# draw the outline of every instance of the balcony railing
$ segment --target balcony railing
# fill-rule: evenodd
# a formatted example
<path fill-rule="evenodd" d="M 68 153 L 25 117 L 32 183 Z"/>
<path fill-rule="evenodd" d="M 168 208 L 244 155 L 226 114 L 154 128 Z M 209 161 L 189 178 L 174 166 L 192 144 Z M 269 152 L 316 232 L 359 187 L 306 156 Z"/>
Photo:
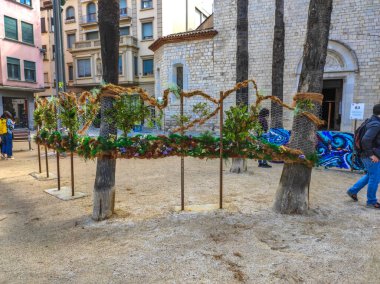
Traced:
<path fill-rule="evenodd" d="M 120 17 L 123 18 L 128 17 L 128 13 L 126 12 L 128 12 L 126 7 L 124 8 L 120 8 Z"/>
<path fill-rule="evenodd" d="M 92 13 L 82 16 L 82 18 L 81 23 L 83 24 L 87 24 L 96 23 L 97 21 L 97 13 Z"/>
<path fill-rule="evenodd" d="M 82 49 L 100 48 L 101 44 L 100 45 L 100 40 L 86 40 L 88 41 L 83 41 L 75 42 L 71 51 Z M 120 39 L 120 45 L 126 45 L 138 47 L 137 46 L 138 43 L 137 38 L 130 36 L 121 36 Z"/>
<path fill-rule="evenodd" d="M 81 24 L 88 24 L 97 23 L 98 19 L 97 17 L 98 17 L 97 13 L 89 13 L 91 14 L 83 15 L 81 20 Z M 131 16 L 129 15 L 128 14 L 128 8 L 121 8 L 120 11 L 120 18 L 127 18 Z"/>

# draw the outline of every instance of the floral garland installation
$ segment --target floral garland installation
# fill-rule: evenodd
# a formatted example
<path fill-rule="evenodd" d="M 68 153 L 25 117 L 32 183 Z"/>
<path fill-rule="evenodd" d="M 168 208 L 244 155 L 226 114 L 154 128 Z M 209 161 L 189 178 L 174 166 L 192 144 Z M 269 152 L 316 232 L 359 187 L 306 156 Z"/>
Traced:
<path fill-rule="evenodd" d="M 167 136 L 161 135 L 156 136 L 152 135 L 139 135 L 132 137 L 125 137 L 106 139 L 100 137 L 96 138 L 85 136 L 74 135 L 71 139 L 68 135 L 63 135 L 57 131 L 50 133 L 46 130 L 42 130 L 36 140 L 38 143 L 47 145 L 47 147 L 57 150 L 59 152 L 74 151 L 80 156 L 86 159 L 94 159 L 101 156 L 107 156 L 114 159 L 121 158 L 129 159 L 133 158 L 144 159 L 152 159 L 163 158 L 173 156 L 185 156 L 211 159 L 220 157 L 219 149 L 220 143 L 220 139 L 207 133 L 197 137 L 175 134 Z M 223 138 L 223 158 L 230 158 L 264 159 L 268 160 L 283 161 L 289 163 L 301 163 L 306 165 L 312 167 L 315 162 L 315 156 L 305 157 L 301 151 L 269 143 L 263 139 L 251 136 L 246 141 L 237 148 L 233 141 Z"/>
<path fill-rule="evenodd" d="M 137 95 L 147 104 L 155 107 L 161 111 L 168 106 L 168 99 L 171 89 L 165 89 L 162 102 L 150 96 L 146 91 L 139 87 L 125 87 L 108 84 L 103 86 L 99 90 L 92 92 L 85 91 L 78 97 L 73 93 L 61 93 L 57 104 L 61 111 L 60 118 L 65 121 L 64 125 L 69 131 L 68 135 L 64 135 L 60 132 L 46 127 L 41 130 L 36 138 L 36 141 L 60 152 L 68 151 L 75 152 L 86 159 L 92 159 L 102 156 L 107 156 L 113 158 L 142 158 L 146 159 L 173 156 L 188 156 L 200 158 L 219 158 L 220 139 L 207 133 L 197 137 L 187 136 L 174 134 L 169 136 L 155 136 L 151 135 L 130 137 L 124 136 L 119 138 L 113 137 L 106 139 L 101 137 L 95 138 L 80 135 L 86 131 L 99 112 L 100 106 L 100 98 L 105 97 L 111 97 L 118 101 L 125 95 Z M 305 157 L 301 151 L 271 144 L 256 135 L 251 134 L 237 147 L 234 141 L 229 138 L 223 137 L 223 158 L 230 158 L 238 157 L 252 159 L 278 160 L 290 163 L 301 163 L 311 167 L 316 161 L 316 155 Z M 187 98 L 199 96 L 216 105 L 215 110 L 200 118 L 195 119 L 177 128 L 173 132 L 182 132 L 194 126 L 203 124 L 218 113 L 224 100 L 240 88 L 248 87 L 251 82 L 255 91 L 256 101 L 251 106 L 251 120 L 257 120 L 257 115 L 261 102 L 265 100 L 270 100 L 290 110 L 298 110 L 297 115 L 303 115 L 318 126 L 324 122 L 311 113 L 299 107 L 288 106 L 276 97 L 260 95 L 255 80 L 248 80 L 237 84 L 234 88 L 222 93 L 220 99 L 216 99 L 201 91 L 185 92 L 180 92 L 180 96 Z M 37 107 L 34 115 L 49 112 L 49 108 Z M 297 94 L 298 101 L 308 101 L 308 94 Z M 39 122 L 44 121 L 45 115 L 38 116 Z M 84 126 L 78 131 L 80 120 Z M 40 107 L 44 104 L 40 102 Z"/>

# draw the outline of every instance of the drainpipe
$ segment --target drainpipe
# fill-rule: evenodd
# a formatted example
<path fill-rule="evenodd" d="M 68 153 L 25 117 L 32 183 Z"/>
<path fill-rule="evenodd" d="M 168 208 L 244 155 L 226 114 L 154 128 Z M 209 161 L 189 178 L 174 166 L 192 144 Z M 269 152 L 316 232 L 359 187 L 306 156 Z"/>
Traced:
<path fill-rule="evenodd" d="M 65 67 L 64 58 L 63 45 L 62 26 L 61 11 L 61 7 L 60 0 L 53 0 L 53 8 L 54 28 L 54 32 L 55 54 L 55 62 L 56 84 L 56 95 L 58 99 L 59 92 L 65 92 L 66 90 Z M 59 130 L 61 127 L 61 122 L 58 118 L 57 125 Z M 59 115 L 59 108 L 57 111 Z"/>
<path fill-rule="evenodd" d="M 63 44 L 62 28 L 61 9 L 60 0 L 53 0 L 53 8 L 54 28 L 54 32 L 55 54 L 55 61 L 56 83 L 56 88 L 57 96 L 60 91 L 66 91 L 66 87 L 64 59 Z"/>
<path fill-rule="evenodd" d="M 188 0 L 186 0 L 186 33 L 188 30 Z"/>

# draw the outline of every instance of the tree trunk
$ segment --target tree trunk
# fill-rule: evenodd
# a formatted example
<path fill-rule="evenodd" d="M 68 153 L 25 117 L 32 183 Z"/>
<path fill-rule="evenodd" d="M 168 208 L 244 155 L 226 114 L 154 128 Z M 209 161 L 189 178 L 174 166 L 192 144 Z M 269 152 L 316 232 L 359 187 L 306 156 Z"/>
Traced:
<path fill-rule="evenodd" d="M 284 0 L 276 0 L 275 19 L 273 49 L 272 72 L 272 95 L 277 97 L 283 101 L 283 88 L 284 74 L 285 52 L 285 35 L 284 12 Z M 271 102 L 271 128 L 283 128 L 283 110 L 282 106 L 278 105 L 277 103 Z"/>
<path fill-rule="evenodd" d="M 321 93 L 323 85 L 323 73 L 326 59 L 333 0 L 310 0 L 306 41 L 304 47 L 303 64 L 298 88 L 298 92 L 310 92 Z M 310 182 L 312 169 L 300 164 L 285 164 L 280 181 L 274 204 L 274 210 L 281 213 L 290 214 L 304 214 L 307 210 L 306 201 L 307 193 L 307 189 Z M 289 147 L 302 149 L 306 156 L 315 152 L 315 133 L 316 129 L 315 125 L 302 115 L 298 115 L 294 117 L 292 132 L 292 138 Z M 320 105 L 314 102 L 313 114 L 318 114 L 320 110 Z"/>
<path fill-rule="evenodd" d="M 236 82 L 238 83 L 248 79 L 249 56 L 248 47 L 248 0 L 237 0 L 237 30 L 236 34 L 237 38 L 236 68 Z M 230 172 L 237 173 L 241 173 L 247 171 L 246 161 L 242 159 L 237 159 L 233 158 L 231 167 Z M 240 89 L 236 92 L 236 105 L 248 105 L 248 87 Z"/>
<path fill-rule="evenodd" d="M 242 173 L 247 171 L 247 164 L 246 159 L 238 158 L 233 158 L 232 160 L 232 164 L 230 170 L 230 172 L 235 173 Z"/>
<path fill-rule="evenodd" d="M 98 0 L 98 19 L 101 47 L 103 79 L 106 83 L 118 84 L 118 80 L 119 76 L 118 71 L 119 41 L 119 23 L 120 13 L 118 0 Z M 95 179 L 93 199 L 93 213 L 92 218 L 95 220 L 103 220 L 108 218 L 113 214 L 115 199 L 115 178 L 116 160 L 108 157 L 98 157 L 97 162 L 96 179 Z M 114 125 L 109 123 L 106 119 L 108 110 L 113 108 L 113 98 L 101 98 L 101 115 L 100 136 L 106 138 L 117 135 L 117 130 Z"/>
<path fill-rule="evenodd" d="M 237 38 L 236 68 L 236 83 L 241 82 L 248 79 L 249 54 L 248 49 L 248 0 L 237 0 L 237 30 L 236 34 Z M 242 104 L 248 106 L 248 88 L 242 88 L 236 92 L 236 105 Z"/>

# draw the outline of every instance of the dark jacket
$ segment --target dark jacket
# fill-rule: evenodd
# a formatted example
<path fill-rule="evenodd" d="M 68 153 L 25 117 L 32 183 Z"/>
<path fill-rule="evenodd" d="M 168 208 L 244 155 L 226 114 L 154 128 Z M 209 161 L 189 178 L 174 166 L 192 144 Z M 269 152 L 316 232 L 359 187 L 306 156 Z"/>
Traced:
<path fill-rule="evenodd" d="M 267 132 L 268 130 L 268 122 L 266 118 L 264 117 L 259 117 L 259 122 L 262 128 L 263 132 Z"/>
<path fill-rule="evenodd" d="M 373 155 L 378 156 L 376 157 L 380 158 L 380 117 L 373 115 L 369 120 L 366 125 L 366 131 L 361 141 L 361 144 L 363 152 L 362 153 L 362 157 L 369 157 Z"/>

